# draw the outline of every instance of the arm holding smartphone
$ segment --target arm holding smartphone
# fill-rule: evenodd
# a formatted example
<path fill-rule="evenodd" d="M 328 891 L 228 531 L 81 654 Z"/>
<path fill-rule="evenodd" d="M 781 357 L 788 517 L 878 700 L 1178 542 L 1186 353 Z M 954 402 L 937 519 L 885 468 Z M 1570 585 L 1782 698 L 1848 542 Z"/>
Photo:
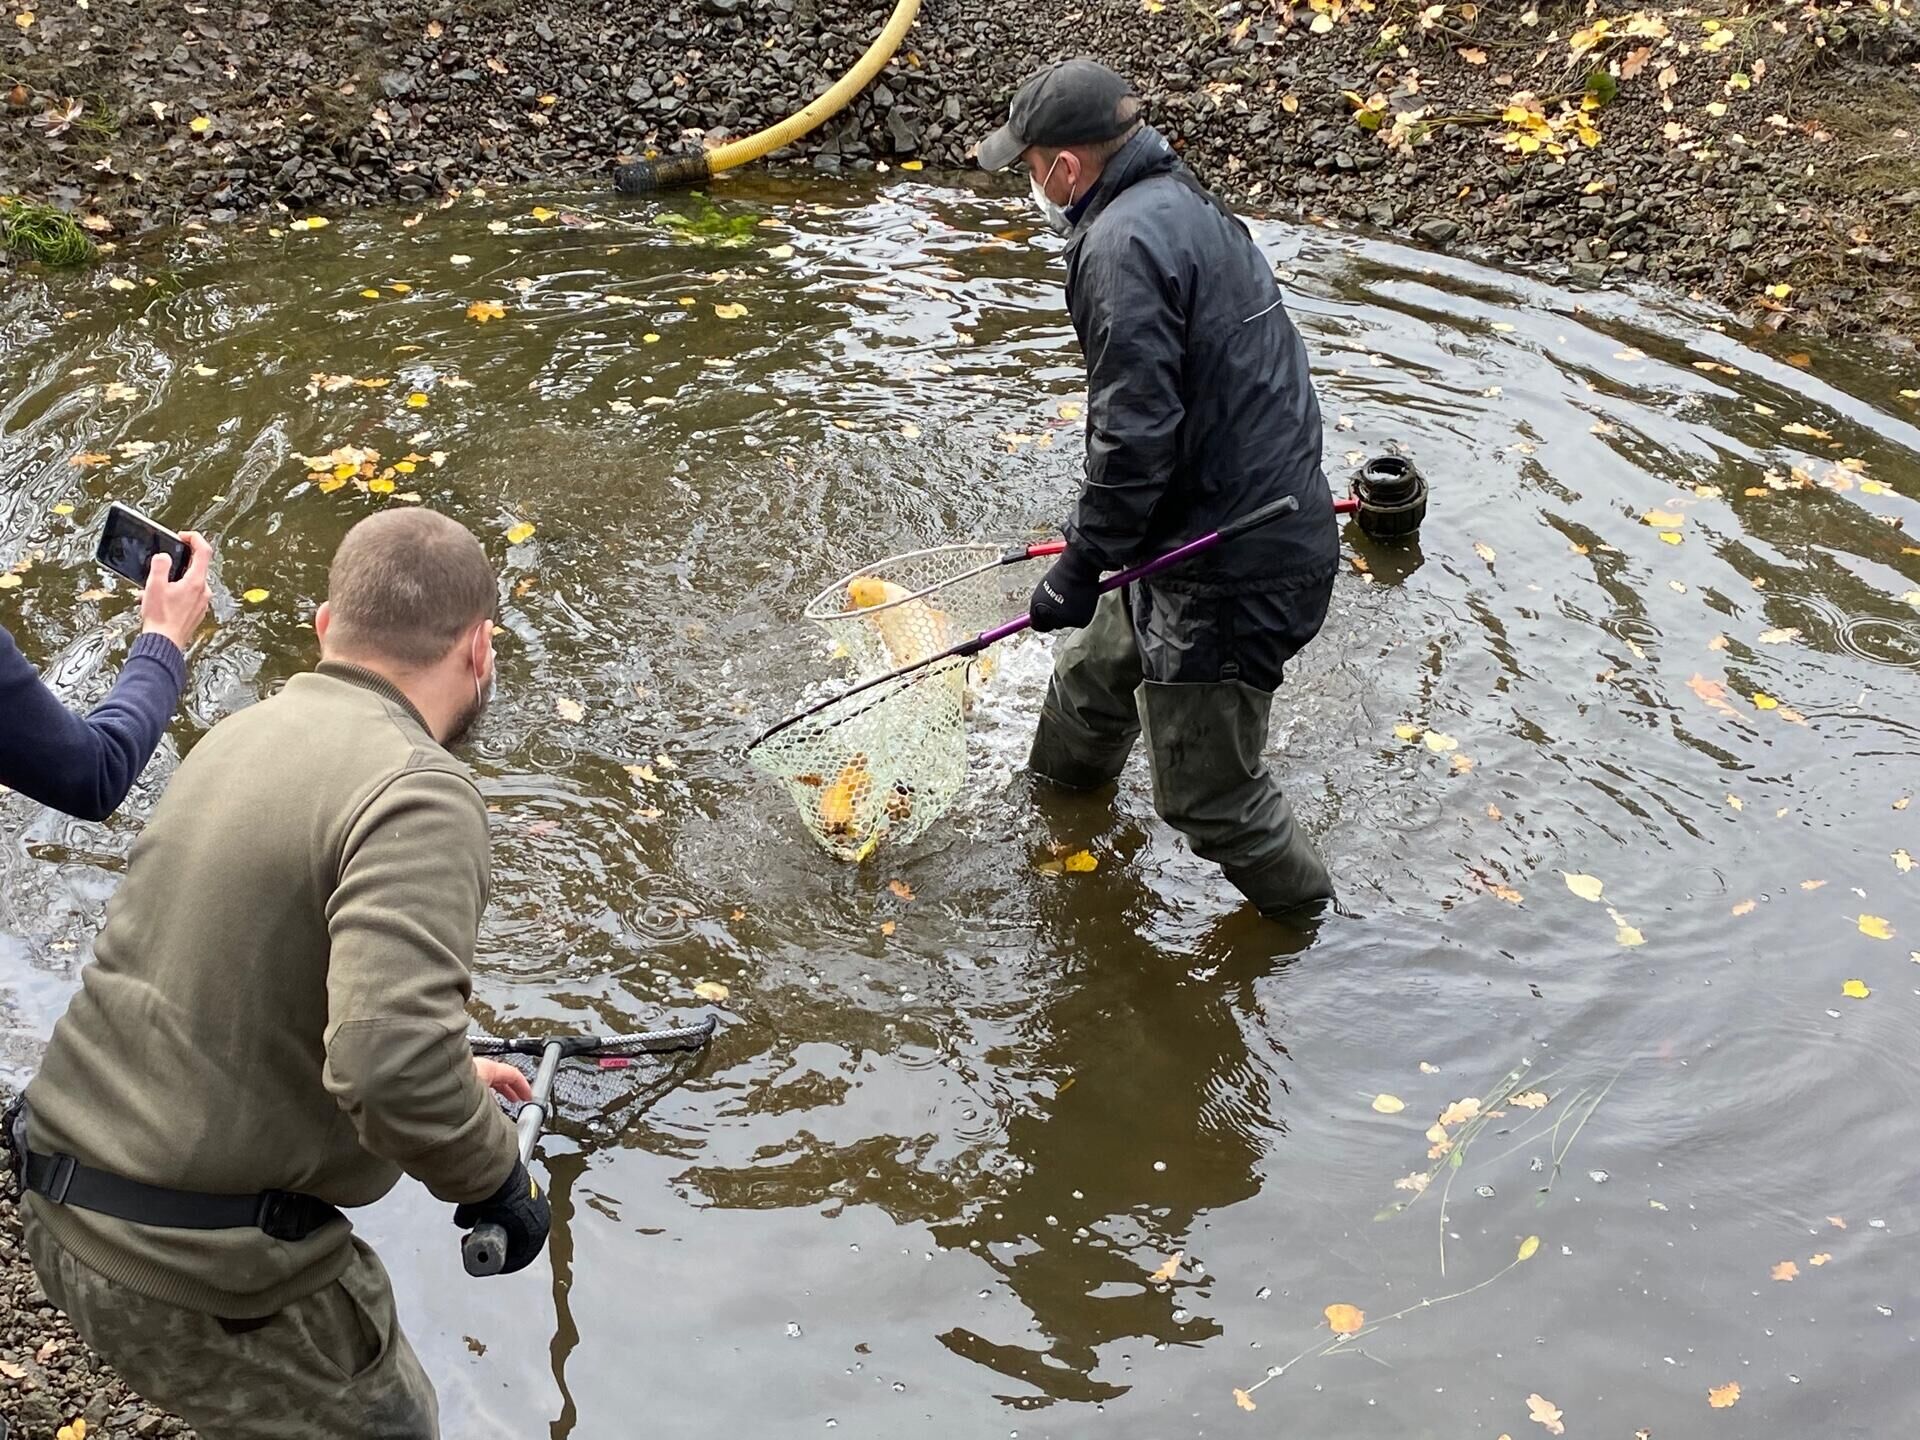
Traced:
<path fill-rule="evenodd" d="M 209 608 L 208 570 L 213 550 L 200 535 L 189 531 L 178 537 L 188 546 L 188 564 L 179 579 L 170 578 L 172 559 L 163 553 L 152 556 L 141 599 L 142 630 L 112 691 L 85 717 L 72 714 L 40 679 L 3 626 L 0 631 L 0 782 L 48 806 L 90 821 L 104 819 L 123 801 L 169 724 L 185 681 L 184 650 Z"/>

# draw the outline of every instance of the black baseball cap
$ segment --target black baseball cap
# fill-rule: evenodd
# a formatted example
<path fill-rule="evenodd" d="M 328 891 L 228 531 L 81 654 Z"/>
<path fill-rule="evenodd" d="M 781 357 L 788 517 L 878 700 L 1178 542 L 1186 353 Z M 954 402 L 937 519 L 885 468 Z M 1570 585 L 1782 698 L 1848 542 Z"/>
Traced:
<path fill-rule="evenodd" d="M 993 172 L 1010 166 L 1031 145 L 1059 148 L 1114 140 L 1135 122 L 1131 106 L 1123 119 L 1123 102 L 1135 93 L 1125 79 L 1098 61 L 1082 57 L 1058 62 L 1039 71 L 1022 84 L 1009 106 L 1009 122 L 982 140 L 977 149 L 978 164 Z"/>

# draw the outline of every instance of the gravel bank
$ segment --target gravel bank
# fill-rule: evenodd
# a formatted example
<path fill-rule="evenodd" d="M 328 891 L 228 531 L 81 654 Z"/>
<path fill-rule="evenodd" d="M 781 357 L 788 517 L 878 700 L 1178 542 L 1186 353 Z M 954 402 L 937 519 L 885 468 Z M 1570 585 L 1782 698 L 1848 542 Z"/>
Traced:
<path fill-rule="evenodd" d="M 845 114 L 778 159 L 833 172 L 915 161 L 931 170 L 962 166 L 1020 78 L 1044 60 L 1086 49 L 1133 76 L 1201 176 L 1239 203 L 1274 215 L 1358 226 L 1538 268 L 1581 285 L 1644 278 L 1719 299 L 1762 325 L 1824 331 L 1920 331 L 1920 47 L 1911 0 L 1681 14 L 1620 12 L 1600 34 L 1580 8 L 1323 0 L 1297 8 L 1259 0 L 1086 0 L 1077 11 L 1043 14 L 999 0 L 927 0 L 901 55 Z M 647 8 L 569 0 L 534 7 L 506 0 L 213 6 L 150 0 L 80 9 L 81 0 L 13 0 L 0 62 L 0 192 L 44 198 L 112 224 L 118 240 L 186 219 L 241 223 L 279 212 L 422 202 L 466 186 L 600 177 L 615 157 L 670 152 L 749 133 L 796 110 L 851 64 L 886 17 L 884 0 L 683 0 Z M 1595 68 L 1618 93 L 1586 115 L 1597 143 L 1577 139 L 1575 104 Z M 1501 118 L 1523 96 L 1543 97 L 1536 122 Z"/>

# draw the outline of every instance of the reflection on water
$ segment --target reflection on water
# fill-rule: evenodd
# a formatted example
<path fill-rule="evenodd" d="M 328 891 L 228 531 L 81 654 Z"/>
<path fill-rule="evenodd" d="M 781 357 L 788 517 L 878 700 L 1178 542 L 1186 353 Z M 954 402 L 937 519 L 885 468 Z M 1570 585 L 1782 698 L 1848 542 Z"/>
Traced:
<path fill-rule="evenodd" d="M 1533 1392 L 1563 1409 L 1570 1434 L 1692 1434 L 1713 1419 L 1707 1391 L 1737 1381 L 1746 1432 L 1892 1435 L 1918 1402 L 1901 1262 L 1917 1223 L 1903 1162 L 1918 1141 L 1914 970 L 1920 558 L 1909 523 L 1920 479 L 1919 376 L 1889 355 L 1752 351 L 1687 304 L 1547 288 L 1333 232 L 1262 229 L 1318 364 L 1332 477 L 1392 450 L 1416 457 L 1435 489 L 1420 543 L 1388 550 L 1347 532 L 1354 565 L 1281 698 L 1271 754 L 1356 912 L 1301 934 L 1260 923 L 1153 818 L 1139 773 L 1112 799 L 1037 795 L 1018 771 L 1048 661 L 1044 641 L 1014 643 L 974 715 L 970 793 L 924 842 L 859 869 L 830 865 L 738 754 L 755 731 L 832 673 L 825 646 L 796 619 L 806 597 L 863 561 L 930 543 L 1045 534 L 1076 484 L 1080 374 L 1046 242 L 996 196 L 917 183 L 865 189 L 752 180 L 725 193 L 769 222 L 740 250 L 677 244 L 645 208 L 594 195 L 543 224 L 519 198 L 469 199 L 422 217 L 353 217 L 312 235 L 184 238 L 164 267 L 13 289 L 0 336 L 13 382 L 0 402 L 0 559 L 19 568 L 0 618 L 71 698 L 104 690 L 134 627 L 131 592 L 97 593 L 88 537 L 111 497 L 218 538 L 220 596 L 171 748 L 306 666 L 327 557 L 355 517 L 412 493 L 485 534 L 504 569 L 500 694 L 474 754 L 495 818 L 495 894 L 480 957 L 478 1018 L 489 1028 L 636 1028 L 699 1011 L 697 982 L 727 984 L 729 1019 L 705 1073 L 617 1137 L 561 1127 L 544 1148 L 560 1224 L 548 1265 L 487 1285 L 460 1275 L 442 1209 L 407 1187 L 367 1215 L 456 1434 L 666 1433 L 1079 1435 L 1096 1422 L 1142 1437 L 1269 1423 L 1350 1437 L 1523 1432 Z M 68 994 L 131 841 L 174 761 L 169 747 L 121 816 L 100 827 L 0 804 L 0 973 L 10 1019 L 0 1060 L 19 1075 Z M 1486 1121 L 1456 1167 L 1428 1127 L 1526 1061 L 1548 1102 Z M 1403 1318 L 1263 1385 L 1248 1418 L 1232 1396 L 1315 1343 L 1332 1303 Z M 390 496 L 315 485 L 303 460 L 348 445 L 405 464 Z M 1058 845 L 1094 851 L 1092 874 L 1041 873 Z M 1501 1272 L 1530 1233 L 1540 1254 L 1470 1296 L 1417 1308 Z"/>

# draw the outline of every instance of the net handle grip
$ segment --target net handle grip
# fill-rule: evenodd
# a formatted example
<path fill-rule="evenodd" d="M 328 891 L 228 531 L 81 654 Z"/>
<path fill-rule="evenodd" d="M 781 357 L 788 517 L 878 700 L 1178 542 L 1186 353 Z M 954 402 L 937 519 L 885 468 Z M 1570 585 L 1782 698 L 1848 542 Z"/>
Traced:
<path fill-rule="evenodd" d="M 518 1155 L 522 1164 L 529 1164 L 549 1110 L 552 1089 L 564 1048 L 562 1041 L 554 1040 L 545 1045 L 532 1087 L 532 1098 L 522 1106 L 516 1121 Z M 469 1275 L 483 1277 L 501 1273 L 506 1260 L 507 1242 L 504 1227 L 489 1221 L 480 1223 L 461 1238 L 462 1264 Z"/>
<path fill-rule="evenodd" d="M 1167 553 L 1107 577 L 1100 582 L 1099 591 L 1104 594 L 1160 573 L 1239 535 L 1264 526 L 1298 509 L 1298 500 L 1292 496 L 1285 496 L 1259 508 L 1215 531 L 1199 537 Z M 982 633 L 956 647 L 954 654 L 972 655 L 1031 627 L 1031 614 L 1024 614 Z"/>

